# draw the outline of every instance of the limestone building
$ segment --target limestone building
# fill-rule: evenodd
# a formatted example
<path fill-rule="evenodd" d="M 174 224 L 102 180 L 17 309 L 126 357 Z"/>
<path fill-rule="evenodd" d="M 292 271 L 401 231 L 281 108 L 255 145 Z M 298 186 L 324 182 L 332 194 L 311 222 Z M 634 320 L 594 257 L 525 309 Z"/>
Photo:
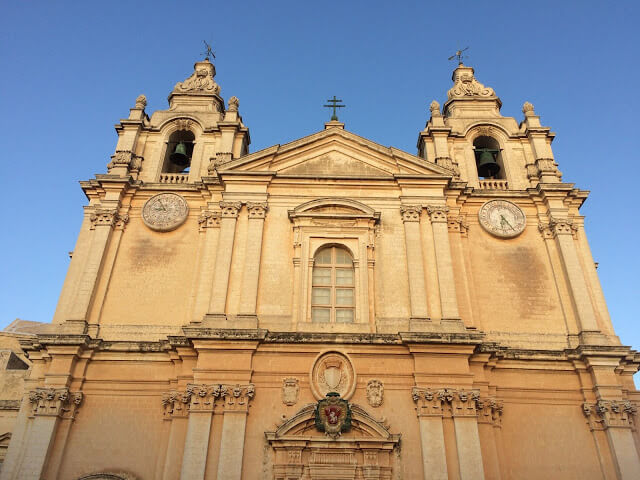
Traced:
<path fill-rule="evenodd" d="M 332 119 L 319 133 L 249 154 L 250 137 L 235 96 L 223 102 L 212 62 L 204 60 L 169 95 L 169 109 L 147 116 L 143 94 L 116 128 L 119 138 L 106 172 L 80 183 L 89 201 L 50 332 L 21 341 L 33 365 L 0 479 L 225 479 L 426 479 L 640 479 L 640 461 L 636 411 L 640 397 L 632 381 L 640 356 L 620 342 L 613 329 L 578 210 L 589 193 L 563 181 L 550 146 L 555 134 L 542 124 L 531 103 L 524 103 L 522 121 L 501 115 L 498 95 L 475 78 L 473 68 L 459 64 L 442 108 L 435 100 L 425 128 L 418 133 L 417 155 L 380 145 L 346 130 L 344 124 Z"/>

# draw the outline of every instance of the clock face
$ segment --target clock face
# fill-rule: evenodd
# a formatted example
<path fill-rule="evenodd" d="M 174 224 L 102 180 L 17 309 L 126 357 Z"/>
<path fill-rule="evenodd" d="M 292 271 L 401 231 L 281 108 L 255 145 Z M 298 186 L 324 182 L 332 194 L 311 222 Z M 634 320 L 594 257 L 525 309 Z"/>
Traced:
<path fill-rule="evenodd" d="M 177 194 L 171 193 L 161 193 L 150 198 L 143 207 L 142 212 L 142 218 L 145 224 L 153 230 L 160 231 L 169 231 L 173 230 L 179 226 L 186 220 L 188 212 L 188 206 L 184 198 Z"/>
<path fill-rule="evenodd" d="M 479 214 L 479 220 L 481 225 L 490 233 L 496 236 L 504 238 L 509 238 L 517 236 L 524 230 L 526 223 L 526 219 L 524 213 L 518 206 L 511 202 L 503 200 L 491 200 L 483 205 L 480 209 Z"/>

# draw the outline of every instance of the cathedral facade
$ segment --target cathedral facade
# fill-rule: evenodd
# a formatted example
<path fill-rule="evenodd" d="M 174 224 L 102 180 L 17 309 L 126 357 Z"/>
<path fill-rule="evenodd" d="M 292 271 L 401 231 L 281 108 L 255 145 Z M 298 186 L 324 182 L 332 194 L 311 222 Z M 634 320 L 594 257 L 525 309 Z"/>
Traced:
<path fill-rule="evenodd" d="M 336 117 L 315 134 L 249 154 L 250 132 L 243 122 L 237 97 L 222 101 L 213 64 L 206 58 L 169 94 L 169 108 L 147 116 L 143 94 L 116 127 L 118 140 L 106 172 L 80 183 L 89 201 L 53 322 L 46 332 L 20 341 L 32 365 L 0 479 L 140 480 L 501 479 L 640 479 L 640 437 L 636 428 L 639 397 L 633 382 L 640 354 L 621 344 L 612 326 L 578 209 L 589 193 L 563 181 L 550 145 L 555 136 L 526 102 L 522 121 L 501 115 L 498 95 L 476 79 L 473 68 L 459 64 L 443 107 L 433 101 L 426 127 L 418 133 L 417 156 L 350 133 Z"/>

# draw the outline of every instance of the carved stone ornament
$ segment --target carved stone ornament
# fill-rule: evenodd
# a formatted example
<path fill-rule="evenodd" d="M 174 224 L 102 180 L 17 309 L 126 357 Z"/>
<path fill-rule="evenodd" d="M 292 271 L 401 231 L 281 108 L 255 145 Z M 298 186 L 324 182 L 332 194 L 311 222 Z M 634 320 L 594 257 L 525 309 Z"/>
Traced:
<path fill-rule="evenodd" d="M 144 205 L 142 211 L 142 219 L 146 226 L 155 231 L 166 232 L 176 229 L 185 222 L 188 214 L 188 206 L 186 200 L 180 195 L 173 193 L 161 193 L 150 198 Z"/>
<path fill-rule="evenodd" d="M 101 208 L 97 208 L 90 214 L 91 230 L 93 230 L 99 226 L 115 227 L 123 230 L 129 219 L 129 214 L 119 214 L 116 209 Z"/>
<path fill-rule="evenodd" d="M 39 387 L 29 392 L 29 400 L 32 405 L 32 416 L 57 416 L 67 418 L 73 418 L 76 409 L 81 405 L 84 395 L 80 392 L 70 392 L 67 387 L 57 388 L 43 388 Z"/>
<path fill-rule="evenodd" d="M 459 66 L 454 73 L 454 85 L 447 93 L 449 99 L 463 97 L 495 97 L 495 93 L 492 88 L 486 87 L 475 79 L 473 67 Z"/>
<path fill-rule="evenodd" d="M 218 211 L 202 211 L 198 219 L 199 229 L 201 232 L 209 228 L 216 228 L 220 226 L 220 221 L 221 213 Z"/>
<path fill-rule="evenodd" d="M 437 101 L 433 100 L 430 105 L 430 112 L 432 117 L 437 117 L 441 116 L 440 108 L 440 104 Z"/>
<path fill-rule="evenodd" d="M 144 110 L 147 104 L 147 99 L 145 95 L 141 93 L 136 99 L 135 104 L 135 108 Z"/>
<path fill-rule="evenodd" d="M 190 411 L 207 412 L 212 412 L 216 404 L 221 404 L 226 411 L 234 411 L 247 412 L 250 400 L 255 396 L 255 388 L 253 384 L 242 385 L 238 384 L 188 384 L 185 392 L 171 391 L 162 395 L 162 403 L 165 419 L 188 416 Z"/>
<path fill-rule="evenodd" d="M 416 404 L 417 416 L 440 417 L 477 417 L 480 423 L 489 423 L 498 428 L 501 424 L 501 419 L 503 411 L 503 402 L 493 397 L 481 397 L 478 390 L 470 390 L 446 388 L 435 390 L 427 388 L 413 387 L 412 392 L 412 399 Z"/>
<path fill-rule="evenodd" d="M 422 210 L 422 205 L 403 205 L 400 209 L 403 222 L 419 222 L 420 218 L 420 214 Z"/>
<path fill-rule="evenodd" d="M 583 412 L 592 430 L 604 430 L 610 428 L 634 428 L 634 418 L 637 414 L 637 406 L 633 403 L 627 400 L 618 401 L 614 400 L 604 400 L 600 399 L 594 404 L 585 402 L 582 406 Z"/>
<path fill-rule="evenodd" d="M 221 209 L 221 214 L 223 218 L 236 218 L 241 208 L 242 204 L 241 202 L 222 201 L 219 203 L 222 210 Z"/>
<path fill-rule="evenodd" d="M 310 374 L 310 384 L 312 392 L 317 400 L 324 398 L 329 393 L 334 392 L 339 394 L 343 398 L 347 400 L 351 398 L 355 390 L 356 382 L 356 375 L 352 364 L 350 360 L 345 354 L 335 351 L 330 351 L 322 354 L 317 357 L 312 367 Z"/>
<path fill-rule="evenodd" d="M 208 93 L 218 95 L 220 91 L 219 85 L 214 81 L 215 71 L 215 67 L 208 61 L 204 61 L 200 62 L 197 62 L 194 67 L 194 73 L 184 81 L 176 84 L 173 91 L 175 93 Z"/>
<path fill-rule="evenodd" d="M 299 380 L 294 377 L 283 378 L 282 395 L 282 400 L 285 405 L 290 406 L 297 404 L 299 393 Z"/>
<path fill-rule="evenodd" d="M 268 211 L 268 206 L 266 202 L 247 202 L 248 215 L 250 219 L 253 218 L 257 218 L 264 219 L 266 215 L 267 209 Z"/>
<path fill-rule="evenodd" d="M 350 431 L 351 427 L 352 412 L 348 401 L 342 399 L 338 393 L 332 392 L 327 394 L 325 398 L 318 401 L 315 411 L 315 423 L 318 431 L 323 432 L 328 436 L 335 440 L 344 432 Z"/>
<path fill-rule="evenodd" d="M 548 223 L 542 222 L 537 226 L 544 239 L 549 239 L 554 238 L 559 235 L 569 235 L 576 236 L 578 228 L 574 225 L 572 220 L 568 219 L 559 219 L 551 217 Z"/>
<path fill-rule="evenodd" d="M 445 206 L 431 205 L 427 207 L 427 212 L 429 215 L 432 223 L 447 223 L 447 213 L 449 210 L 449 208 Z"/>
<path fill-rule="evenodd" d="M 530 116 L 535 115 L 533 103 L 532 105 L 530 102 L 526 102 L 523 104 L 522 111 L 525 116 Z"/>
<path fill-rule="evenodd" d="M 229 98 L 228 103 L 228 111 L 238 111 L 239 105 L 239 100 L 237 97 L 233 96 Z"/>
<path fill-rule="evenodd" d="M 108 163 L 107 167 L 109 174 L 115 167 L 124 167 L 128 170 L 139 170 L 141 164 L 142 158 L 136 155 L 132 152 L 128 150 L 117 150 L 111 157 L 111 162 Z"/>
<path fill-rule="evenodd" d="M 190 131 L 194 123 L 191 119 L 183 118 L 179 118 L 175 120 L 174 119 L 174 123 L 177 131 Z"/>
<path fill-rule="evenodd" d="M 379 407 L 383 404 L 384 388 L 383 384 L 380 380 L 372 379 L 368 381 L 366 389 L 366 395 L 368 403 L 373 407 Z"/>
<path fill-rule="evenodd" d="M 522 210 L 518 206 L 511 202 L 504 200 L 492 200 L 485 203 L 480 209 L 478 213 L 479 221 L 482 227 L 491 234 L 503 238 L 510 238 L 518 236 L 523 232 L 526 225 L 526 218 Z"/>

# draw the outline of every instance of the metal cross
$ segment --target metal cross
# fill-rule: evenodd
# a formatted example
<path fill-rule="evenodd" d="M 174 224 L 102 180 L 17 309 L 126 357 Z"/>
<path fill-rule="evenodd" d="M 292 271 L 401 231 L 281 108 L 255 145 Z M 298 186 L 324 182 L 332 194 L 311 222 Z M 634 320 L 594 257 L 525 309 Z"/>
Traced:
<path fill-rule="evenodd" d="M 205 55 L 205 60 L 208 60 L 210 56 L 214 58 L 215 58 L 215 55 L 210 44 L 208 44 L 205 40 L 204 42 L 206 49 L 206 51 L 201 54 Z"/>
<path fill-rule="evenodd" d="M 334 94 L 333 99 L 329 99 L 326 101 L 331 103 L 331 105 L 323 105 L 323 107 L 331 108 L 333 109 L 333 113 L 331 119 L 331 121 L 338 121 L 338 118 L 336 112 L 336 108 L 342 108 L 346 106 L 344 105 L 339 105 L 338 103 L 343 101 L 341 99 L 337 99 L 335 95 Z"/>
<path fill-rule="evenodd" d="M 456 51 L 456 53 L 448 58 L 448 60 L 452 60 L 457 57 L 459 65 L 462 65 L 462 59 L 464 58 L 468 58 L 468 55 L 463 55 L 463 51 L 464 52 L 470 48 L 466 46 L 466 48 Z"/>

